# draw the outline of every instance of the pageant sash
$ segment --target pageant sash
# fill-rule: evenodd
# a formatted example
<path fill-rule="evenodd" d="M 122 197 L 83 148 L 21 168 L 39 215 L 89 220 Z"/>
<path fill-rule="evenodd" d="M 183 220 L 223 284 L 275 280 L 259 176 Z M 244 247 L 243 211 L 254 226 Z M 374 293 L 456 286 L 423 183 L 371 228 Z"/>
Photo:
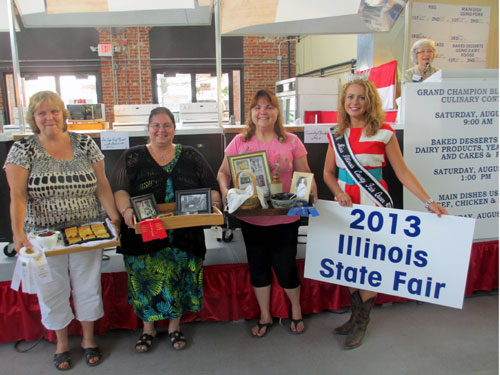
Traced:
<path fill-rule="evenodd" d="M 392 208 L 393 204 L 391 197 L 385 189 L 376 178 L 367 171 L 358 161 L 351 149 L 346 135 L 334 135 L 334 128 L 330 128 L 328 134 L 330 142 L 336 153 L 342 160 L 346 168 L 346 170 L 362 191 L 366 193 L 370 198 L 374 202 L 378 205 L 383 207 Z"/>

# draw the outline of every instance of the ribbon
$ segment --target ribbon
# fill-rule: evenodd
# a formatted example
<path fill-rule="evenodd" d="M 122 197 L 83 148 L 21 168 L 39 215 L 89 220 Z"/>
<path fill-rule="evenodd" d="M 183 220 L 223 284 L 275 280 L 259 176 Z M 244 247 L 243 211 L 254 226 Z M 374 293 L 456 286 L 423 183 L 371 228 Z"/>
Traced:
<path fill-rule="evenodd" d="M 34 247 L 30 248 L 22 247 L 19 253 L 14 270 L 14 272 L 11 283 L 11 288 L 17 292 L 22 282 L 23 292 L 31 294 L 35 294 L 37 290 L 37 285 L 50 282 L 52 279 L 50 271 L 44 252 Z"/>

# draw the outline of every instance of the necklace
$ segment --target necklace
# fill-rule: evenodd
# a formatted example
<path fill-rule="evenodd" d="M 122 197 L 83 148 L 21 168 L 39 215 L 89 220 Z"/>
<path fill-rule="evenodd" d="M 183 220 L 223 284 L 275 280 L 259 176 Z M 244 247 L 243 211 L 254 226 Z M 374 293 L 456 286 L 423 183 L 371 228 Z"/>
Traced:
<path fill-rule="evenodd" d="M 172 155 L 175 148 L 176 147 L 172 145 L 165 153 L 160 153 L 162 152 L 157 153 L 152 146 L 147 147 L 150 151 L 153 157 L 161 162 L 162 164 L 166 162 L 171 155 Z"/>

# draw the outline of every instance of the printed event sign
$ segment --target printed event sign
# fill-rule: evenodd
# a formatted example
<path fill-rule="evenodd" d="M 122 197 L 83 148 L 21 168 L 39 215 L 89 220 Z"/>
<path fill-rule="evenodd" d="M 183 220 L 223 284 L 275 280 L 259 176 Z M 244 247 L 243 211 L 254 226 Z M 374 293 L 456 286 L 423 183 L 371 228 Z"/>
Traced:
<path fill-rule="evenodd" d="M 428 38 L 435 40 L 437 49 L 437 55 L 432 64 L 442 69 L 454 69 L 485 68 L 490 22 L 490 6 L 475 6 L 474 2 L 468 2 L 468 5 L 435 4 L 419 2 L 412 2 L 410 41 L 410 46 L 419 39 Z"/>
<path fill-rule="evenodd" d="M 101 141 L 101 150 L 123 150 L 129 148 L 129 139 L 128 132 L 106 131 L 101 133 L 100 137 Z"/>
<path fill-rule="evenodd" d="M 453 215 L 476 218 L 477 222 L 474 240 L 484 240 L 498 238 L 499 220 L 498 202 L 499 164 L 499 150 L 498 133 L 499 129 L 498 86 L 498 79 L 482 79 L 468 80 L 464 79 L 458 82 L 404 84 L 405 110 L 404 156 L 408 166 L 415 174 L 431 197 L 446 208 Z M 404 191 L 404 209 L 421 209 L 422 203 L 412 195 Z"/>
<path fill-rule="evenodd" d="M 309 219 L 309 224 L 304 277 L 335 284 L 359 288 L 455 308 L 462 308 L 469 262 L 475 220 L 453 216 L 438 216 L 430 213 L 360 205 L 345 208 L 332 201 L 318 200 L 316 207 L 320 213 L 319 217 Z"/>

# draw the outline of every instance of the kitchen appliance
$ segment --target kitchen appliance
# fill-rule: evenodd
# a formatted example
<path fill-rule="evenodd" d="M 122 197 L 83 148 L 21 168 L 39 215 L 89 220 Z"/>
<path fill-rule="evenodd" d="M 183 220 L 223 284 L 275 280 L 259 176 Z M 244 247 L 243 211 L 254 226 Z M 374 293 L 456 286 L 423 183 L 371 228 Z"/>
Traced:
<path fill-rule="evenodd" d="M 218 107 L 216 102 L 197 102 L 195 103 L 188 103 L 180 104 L 179 107 L 180 121 L 184 124 L 191 124 L 195 125 L 208 124 L 212 125 L 218 122 Z"/>
<path fill-rule="evenodd" d="M 283 119 L 285 124 L 290 124 L 297 123 L 300 118 L 300 123 L 304 123 L 304 111 L 329 111 L 336 110 L 337 106 L 339 90 L 339 79 L 334 77 L 296 77 L 276 82 L 276 95 L 280 103 Z"/>
<path fill-rule="evenodd" d="M 66 106 L 70 114 L 69 119 L 72 120 L 100 120 L 105 121 L 105 108 L 104 104 L 69 104 Z"/>
<path fill-rule="evenodd" d="M 134 104 L 132 105 L 114 105 L 114 110 L 115 122 L 113 122 L 113 128 L 116 129 L 128 130 L 137 129 L 143 130 L 148 123 L 148 121 L 151 110 L 159 106 L 158 104 Z"/>

